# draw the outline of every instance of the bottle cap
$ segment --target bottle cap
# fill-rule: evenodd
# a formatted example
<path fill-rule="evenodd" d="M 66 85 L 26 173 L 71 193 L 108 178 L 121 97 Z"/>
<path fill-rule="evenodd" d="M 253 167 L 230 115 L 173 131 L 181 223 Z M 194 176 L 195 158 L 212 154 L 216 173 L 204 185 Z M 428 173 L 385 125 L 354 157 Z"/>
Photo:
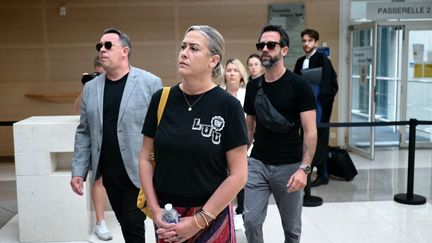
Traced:
<path fill-rule="evenodd" d="M 166 208 L 164 209 L 168 211 L 172 210 L 172 204 L 168 203 L 166 204 L 165 204 L 164 208 Z"/>

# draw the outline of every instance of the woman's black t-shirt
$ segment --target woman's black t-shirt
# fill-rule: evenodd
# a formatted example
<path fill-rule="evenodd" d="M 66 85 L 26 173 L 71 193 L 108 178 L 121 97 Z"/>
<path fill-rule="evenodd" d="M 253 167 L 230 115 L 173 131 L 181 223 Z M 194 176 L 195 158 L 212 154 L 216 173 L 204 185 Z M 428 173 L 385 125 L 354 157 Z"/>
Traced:
<path fill-rule="evenodd" d="M 243 110 L 238 100 L 219 87 L 214 88 L 201 95 L 184 95 L 177 84 L 171 89 L 160 124 L 157 127 L 157 109 L 161 95 L 161 91 L 156 92 L 152 98 L 142 132 L 146 136 L 154 138 L 154 145 L 156 165 L 153 176 L 153 184 L 159 200 L 163 203 L 172 203 L 173 205 L 187 207 L 203 205 L 228 175 L 226 156 L 226 152 L 236 147 L 247 144 L 247 132 Z M 192 106 L 192 110 L 188 111 L 189 106 L 186 101 L 185 97 Z"/>

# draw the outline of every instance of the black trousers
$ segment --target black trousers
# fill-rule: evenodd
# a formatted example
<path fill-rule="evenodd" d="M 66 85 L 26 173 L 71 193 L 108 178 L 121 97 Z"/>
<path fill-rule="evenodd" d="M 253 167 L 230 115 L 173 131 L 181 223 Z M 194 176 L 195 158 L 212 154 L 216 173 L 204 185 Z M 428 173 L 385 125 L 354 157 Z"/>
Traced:
<path fill-rule="evenodd" d="M 327 164 L 328 158 L 328 152 L 329 132 L 329 128 L 318 128 L 318 135 L 316 151 L 314 157 L 314 159 L 312 165 L 316 166 L 317 168 L 317 172 L 318 176 L 323 178 L 324 179 L 328 178 Z"/>
<path fill-rule="evenodd" d="M 130 180 L 126 173 L 122 175 L 106 175 L 102 173 L 104 186 L 106 190 L 110 203 L 118 221 L 120 224 L 123 235 L 126 243 L 145 243 L 145 233 L 144 222 L 146 218 L 145 214 L 136 206 L 137 198 L 139 190 Z"/>
<path fill-rule="evenodd" d="M 317 172 L 318 176 L 324 178 L 328 178 L 327 164 L 328 158 L 329 129 L 330 131 L 329 127 L 317 128 L 318 135 L 317 133 L 317 145 L 312 165 L 317 167 Z M 329 123 L 332 111 L 333 101 L 327 103 L 322 102 L 322 109 L 323 109 L 322 113 L 321 122 L 324 123 Z"/>

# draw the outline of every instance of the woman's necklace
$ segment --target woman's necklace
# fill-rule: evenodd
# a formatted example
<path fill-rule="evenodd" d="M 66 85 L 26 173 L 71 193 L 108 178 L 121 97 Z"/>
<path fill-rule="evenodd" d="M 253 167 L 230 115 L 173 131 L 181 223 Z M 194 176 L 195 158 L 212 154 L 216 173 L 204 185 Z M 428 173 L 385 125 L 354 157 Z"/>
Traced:
<path fill-rule="evenodd" d="M 189 106 L 187 110 L 190 112 L 191 110 L 192 112 L 192 106 L 195 105 L 206 92 L 202 93 L 192 104 L 190 104 L 184 92 L 182 91 L 183 96 L 188 106 Z"/>

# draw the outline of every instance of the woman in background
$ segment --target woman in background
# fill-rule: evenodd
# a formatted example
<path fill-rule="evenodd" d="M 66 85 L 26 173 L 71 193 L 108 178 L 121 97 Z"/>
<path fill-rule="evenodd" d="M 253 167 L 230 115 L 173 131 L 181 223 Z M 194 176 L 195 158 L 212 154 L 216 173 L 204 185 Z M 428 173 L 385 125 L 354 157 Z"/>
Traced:
<path fill-rule="evenodd" d="M 246 89 L 245 89 L 248 79 L 247 73 L 245 68 L 241 61 L 237 59 L 233 58 L 234 59 L 230 59 L 226 62 L 224 80 L 225 87 L 226 91 L 238 99 L 243 106 Z M 237 230 L 244 229 L 242 216 L 244 209 L 243 204 L 244 206 L 244 188 L 237 195 L 237 207 L 235 211 L 237 215 L 234 217 L 235 229 Z"/>
<path fill-rule="evenodd" d="M 113 238 L 107 226 L 104 215 L 105 207 L 106 195 L 106 191 L 102 181 L 102 177 L 101 177 L 95 181 L 92 190 L 92 199 L 95 210 L 96 220 L 96 226 L 94 232 L 98 239 L 105 241 L 109 241 Z M 87 73 L 83 73 L 81 81 L 84 86 L 86 82 L 91 80 L 98 75 L 105 72 L 100 61 L 99 56 L 96 56 L 93 63 L 94 71 L 92 74 Z M 80 114 L 82 98 L 82 91 L 74 101 L 74 107 L 76 114 Z"/>
<path fill-rule="evenodd" d="M 230 59 L 226 62 L 224 83 L 226 91 L 238 99 L 243 106 L 244 99 L 245 93 L 245 89 L 248 78 L 246 70 L 244 66 L 240 60 L 234 58 Z"/>
<path fill-rule="evenodd" d="M 263 66 L 262 66 L 260 57 L 258 54 L 254 53 L 248 57 L 247 62 L 248 71 L 250 76 L 249 77 L 249 81 L 258 77 L 261 76 L 263 70 Z"/>

